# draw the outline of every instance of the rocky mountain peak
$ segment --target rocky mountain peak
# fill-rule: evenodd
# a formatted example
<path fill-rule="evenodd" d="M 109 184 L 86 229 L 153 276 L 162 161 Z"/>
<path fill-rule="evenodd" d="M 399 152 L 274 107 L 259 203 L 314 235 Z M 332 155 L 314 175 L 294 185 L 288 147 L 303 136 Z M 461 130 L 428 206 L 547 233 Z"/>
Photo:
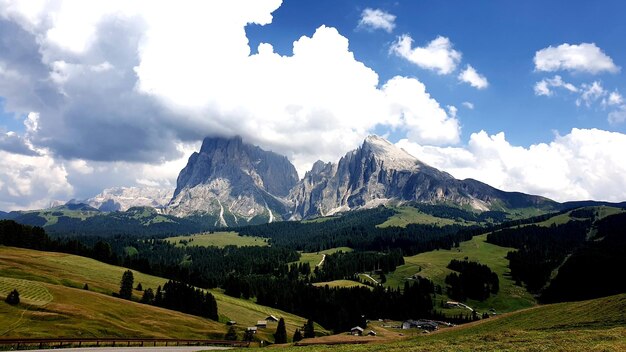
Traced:
<path fill-rule="evenodd" d="M 403 149 L 396 146 L 387 140 L 376 135 L 369 135 L 364 141 L 360 149 L 364 153 L 372 156 L 382 162 L 386 168 L 398 170 L 412 170 L 418 168 L 420 163 L 419 160 L 407 152 Z"/>
<path fill-rule="evenodd" d="M 229 138 L 225 137 L 208 137 L 204 139 L 200 151 L 192 154 L 187 164 L 179 174 L 175 191 L 168 210 L 172 214 L 181 216 L 193 214 L 209 214 L 216 218 L 216 225 L 233 225 L 249 223 L 260 216 L 267 222 L 273 220 L 275 214 L 282 216 L 286 211 L 285 201 L 280 197 L 285 197 L 298 181 L 298 176 L 295 168 L 286 157 L 246 143 L 238 136 Z"/>

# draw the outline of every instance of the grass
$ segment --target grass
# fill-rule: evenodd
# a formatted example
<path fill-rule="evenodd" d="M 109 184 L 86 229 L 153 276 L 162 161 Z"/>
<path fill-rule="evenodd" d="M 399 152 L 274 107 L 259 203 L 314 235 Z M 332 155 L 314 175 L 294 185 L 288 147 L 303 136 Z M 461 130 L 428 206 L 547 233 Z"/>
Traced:
<path fill-rule="evenodd" d="M 626 350 L 626 294 L 586 301 L 563 303 L 536 307 L 452 328 L 443 329 L 436 333 L 426 335 L 422 334 L 397 341 L 359 345 L 343 345 L 332 347 L 337 351 L 382 351 L 389 352 L 420 351 L 622 351 Z M 322 345 L 286 348 L 285 351 L 326 351 L 330 347 Z M 348 340 L 347 336 L 342 340 Z"/>
<path fill-rule="evenodd" d="M 571 216 L 572 211 L 566 213 L 557 215 L 546 220 L 545 221 L 536 223 L 536 225 L 548 227 L 554 225 L 559 225 L 567 223 L 571 220 L 577 219 Z M 591 207 L 586 207 L 582 209 L 587 209 L 594 210 L 597 215 L 597 219 L 601 219 L 608 216 L 613 215 L 624 212 L 624 210 L 620 208 L 613 207 L 607 206 L 595 206 Z"/>
<path fill-rule="evenodd" d="M 353 250 L 348 247 L 337 247 L 313 253 L 301 253 L 300 259 L 297 263 L 309 263 L 311 269 L 315 268 L 322 260 L 325 255 L 329 255 L 340 251 L 345 252 L 350 252 Z"/>
<path fill-rule="evenodd" d="M 471 240 L 461 243 L 459 247 L 448 250 L 439 250 L 428 252 L 405 258 L 405 264 L 400 266 L 393 272 L 388 274 L 385 286 L 390 287 L 402 287 L 407 279 L 416 274 L 429 279 L 445 288 L 444 278 L 453 271 L 446 268 L 451 259 L 461 259 L 467 258 L 473 261 L 477 261 L 488 266 L 498 274 L 500 287 L 499 293 L 482 302 L 469 300 L 466 304 L 482 312 L 493 307 L 499 313 L 512 311 L 533 306 L 537 301 L 522 287 L 515 285 L 509 274 L 508 261 L 505 257 L 512 248 L 500 247 L 486 242 L 486 235 L 476 236 Z M 438 301 L 448 299 L 445 294 L 437 297 Z"/>
<path fill-rule="evenodd" d="M 222 324 L 209 320 L 159 308 L 119 299 L 102 294 L 52 284 L 32 282 L 30 283 L 43 288 L 54 298 L 44 305 L 34 306 L 22 303 L 17 306 L 11 306 L 5 303 L 0 304 L 0 337 L 158 337 L 181 338 L 200 338 L 221 337 L 225 331 Z"/>
<path fill-rule="evenodd" d="M 180 241 L 188 241 L 187 246 L 202 246 L 206 247 L 210 246 L 223 247 L 230 245 L 234 245 L 239 247 L 248 246 L 268 246 L 268 239 L 259 237 L 240 236 L 235 232 L 215 232 L 213 233 L 206 233 L 187 236 L 179 236 L 166 238 L 167 241 L 178 246 L 185 246 L 185 244 Z"/>
<path fill-rule="evenodd" d="M 328 285 L 329 288 L 340 288 L 361 287 L 371 287 L 355 281 L 351 280 L 332 280 L 334 281 L 322 282 L 314 283 L 313 286 L 322 287 Z"/>
<path fill-rule="evenodd" d="M 259 305 L 250 300 L 239 299 L 227 296 L 219 290 L 210 290 L 217 300 L 220 323 L 213 321 L 114 298 L 110 294 L 118 291 L 121 277 L 126 268 L 105 264 L 92 259 L 62 253 L 46 252 L 0 246 L 0 297 L 20 283 L 24 289 L 25 297 L 34 301 L 24 300 L 25 305 L 14 308 L 0 301 L 0 327 L 19 322 L 19 328 L 12 329 L 5 337 L 50 336 L 137 336 L 206 337 L 210 334 L 222 336 L 227 330 L 224 323 L 229 320 L 237 320 L 241 336 L 246 327 L 266 318 L 270 314 L 285 318 L 288 334 L 303 326 L 305 319 L 286 312 Z M 144 289 L 156 287 L 165 283 L 166 279 L 133 271 L 136 284 L 141 283 Z M 46 290 L 52 295 L 53 300 L 34 311 L 31 306 L 35 301 L 45 301 L 41 292 Z M 267 329 L 261 329 L 256 337 L 271 340 L 276 327 L 270 324 Z M 58 320 L 33 323 L 42 316 L 56 317 L 68 323 L 57 330 Z M 123 322 L 127 317 L 141 317 L 144 312 L 152 314 L 136 321 Z M 162 331 L 157 329 L 151 334 L 150 323 L 164 327 Z M 139 299 L 142 292 L 134 290 L 134 298 Z M 137 325 L 142 320 L 148 327 L 144 329 Z M 190 326 L 189 334 L 184 332 L 185 323 Z M 81 290 L 85 282 L 91 291 Z M 327 333 L 319 324 L 315 330 Z M 110 315 L 109 322 L 99 314 Z M 22 314 L 28 318 L 19 319 Z M 175 328 L 168 325 L 179 324 Z M 51 308 L 54 315 L 48 314 Z M 22 296 L 22 288 L 18 290 Z"/>
<path fill-rule="evenodd" d="M 457 223 L 455 220 L 437 217 L 421 212 L 415 208 L 411 207 L 399 207 L 394 209 L 398 212 L 389 218 L 383 223 L 376 226 L 381 228 L 390 227 L 405 227 L 409 224 L 431 224 L 441 226 L 449 225 Z"/>

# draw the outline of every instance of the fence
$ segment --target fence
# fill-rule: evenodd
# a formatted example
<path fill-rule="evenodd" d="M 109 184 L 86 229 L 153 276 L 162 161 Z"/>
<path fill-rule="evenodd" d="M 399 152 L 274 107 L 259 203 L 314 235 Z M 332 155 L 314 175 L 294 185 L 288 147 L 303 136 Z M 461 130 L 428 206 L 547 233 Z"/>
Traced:
<path fill-rule="evenodd" d="M 46 348 L 87 347 L 98 347 L 105 346 L 118 347 L 173 346 L 216 346 L 249 347 L 249 342 L 240 341 L 218 340 L 190 339 L 128 338 L 15 338 L 13 339 L 0 339 L 0 350 L 13 349 L 17 350 L 22 349 L 37 348 L 41 349 Z"/>

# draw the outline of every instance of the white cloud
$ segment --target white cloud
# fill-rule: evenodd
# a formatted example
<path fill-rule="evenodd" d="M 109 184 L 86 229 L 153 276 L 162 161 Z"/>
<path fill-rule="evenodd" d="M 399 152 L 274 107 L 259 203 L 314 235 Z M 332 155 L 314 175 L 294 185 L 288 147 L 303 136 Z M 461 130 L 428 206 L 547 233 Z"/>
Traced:
<path fill-rule="evenodd" d="M 458 143 L 460 139 L 460 129 L 459 122 L 456 118 L 456 108 L 452 106 L 447 114 L 441 107 L 438 102 L 429 95 L 424 84 L 415 79 L 403 77 L 394 77 L 385 84 L 382 89 L 390 105 L 390 111 L 385 114 L 391 118 L 392 122 L 407 129 L 407 137 L 415 141 L 422 141 L 419 143 L 437 144 L 451 144 Z"/>
<path fill-rule="evenodd" d="M 461 60 L 462 54 L 452 48 L 452 44 L 447 37 L 439 36 L 429 43 L 424 47 L 412 47 L 413 39 L 406 34 L 399 37 L 396 42 L 392 44 L 390 51 L 395 54 L 413 63 L 422 68 L 435 71 L 439 74 L 449 74 L 453 72 Z"/>
<path fill-rule="evenodd" d="M 576 86 L 570 83 L 563 81 L 562 76 L 556 75 L 552 78 L 547 78 L 543 79 L 535 84 L 534 89 L 535 95 L 540 96 L 553 96 L 553 90 L 550 88 L 562 88 L 567 90 L 571 92 L 578 92 L 579 90 Z"/>
<path fill-rule="evenodd" d="M 611 124 L 619 124 L 625 122 L 626 122 L 626 105 L 621 105 L 618 110 L 613 111 L 608 114 L 608 122 Z"/>
<path fill-rule="evenodd" d="M 613 201 L 623 201 L 626 197 L 626 157 L 626 135 L 619 133 L 593 129 L 573 129 L 570 133 L 564 136 L 556 136 L 552 142 L 532 145 L 527 148 L 511 145 L 502 132 L 491 136 L 483 131 L 471 135 L 468 145 L 464 148 L 454 147 L 441 148 L 421 145 L 405 140 L 398 141 L 398 145 L 428 164 L 449 172 L 457 178 L 473 178 L 489 184 L 500 189 L 542 195 L 558 201 L 591 199 Z"/>
<path fill-rule="evenodd" d="M 461 104 L 466 108 L 470 110 L 473 110 L 475 107 L 473 103 L 465 101 Z"/>
<path fill-rule="evenodd" d="M 41 155 L 37 156 L 18 154 L 0 150 L 0 210 L 14 210 L 40 208 L 47 207 L 53 200 L 62 199 L 68 199 L 73 193 L 73 188 L 67 179 L 67 172 L 64 166 L 58 163 L 49 155 Z"/>
<path fill-rule="evenodd" d="M 391 33 L 395 27 L 395 22 L 396 16 L 394 15 L 379 9 L 366 8 L 361 14 L 361 18 L 357 27 L 371 30 L 381 29 L 389 33 Z"/>
<path fill-rule="evenodd" d="M 272 12 L 281 5 L 279 0 L 189 2 L 113 1 L 89 5 L 79 1 L 44 2 L 25 5 L 18 0 L 0 8 L 0 17 L 11 20 L 9 30 L 0 33 L 0 49 L 6 44 L 11 50 L 0 50 L 0 96 L 6 97 L 5 108 L 18 113 L 39 112 L 27 119 L 30 127 L 22 136 L 37 148 L 45 148 L 65 170 L 76 197 L 92 196 L 99 187 L 173 183 L 187 153 L 178 145 L 196 142 L 208 135 L 241 135 L 247 141 L 288 156 L 302 173 L 317 159 L 334 160 L 357 145 L 376 127 L 388 128 L 421 143 L 446 144 L 459 142 L 459 121 L 448 114 L 417 79 L 400 76 L 381 83 L 376 72 L 354 58 L 347 39 L 334 28 L 321 26 L 311 35 L 303 36 L 294 42 L 292 55 L 278 55 L 270 43 L 261 43 L 256 54 L 252 54 L 244 27 L 251 23 L 263 25 L 272 22 Z M 431 42 L 431 50 L 440 42 L 455 67 L 460 57 L 444 37 Z"/>
<path fill-rule="evenodd" d="M 601 83 L 597 81 L 592 82 L 594 83 L 588 84 L 582 84 L 580 89 L 581 93 L 580 97 L 576 101 L 576 105 L 579 106 L 584 103 L 589 108 L 593 103 L 597 101 L 601 98 L 607 95 L 607 91 L 603 88 Z"/>
<path fill-rule="evenodd" d="M 572 45 L 565 43 L 555 47 L 550 46 L 536 52 L 534 59 L 535 69 L 539 71 L 551 72 L 565 70 L 575 72 L 585 72 L 595 74 L 606 72 L 615 73 L 619 72 L 620 68 L 614 64 L 613 60 L 598 47 L 593 43 L 582 43 L 578 45 Z"/>
<path fill-rule="evenodd" d="M 459 74 L 458 79 L 463 82 L 467 83 L 474 87 L 478 89 L 484 89 L 488 87 L 489 83 L 485 76 L 478 73 L 469 63 L 466 67 L 466 69 Z"/>
<path fill-rule="evenodd" d="M 610 93 L 608 98 L 606 102 L 606 104 L 611 106 L 616 105 L 620 105 L 623 103 L 623 99 L 622 95 L 618 92 L 616 91 L 614 91 Z"/>

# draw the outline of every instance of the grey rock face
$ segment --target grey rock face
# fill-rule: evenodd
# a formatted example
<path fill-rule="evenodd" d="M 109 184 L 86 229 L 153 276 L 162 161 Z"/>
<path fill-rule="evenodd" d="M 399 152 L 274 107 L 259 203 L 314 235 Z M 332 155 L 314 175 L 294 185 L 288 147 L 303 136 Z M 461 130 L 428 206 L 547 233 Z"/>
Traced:
<path fill-rule="evenodd" d="M 271 222 L 277 217 L 282 218 L 289 208 L 288 203 L 283 199 L 299 180 L 295 168 L 286 157 L 244 143 L 240 137 L 229 138 L 213 137 L 204 139 L 200 152 L 192 154 L 185 168 L 180 172 L 173 197 L 168 206 L 168 213 L 178 216 L 187 216 L 197 214 L 209 214 L 216 217 L 216 225 L 228 226 L 246 224 L 252 222 Z"/>
<path fill-rule="evenodd" d="M 504 192 L 475 180 L 457 180 L 449 174 L 427 165 L 398 147 L 377 136 L 369 136 L 359 148 L 348 153 L 336 164 L 317 162 L 313 167 L 290 193 L 290 199 L 294 205 L 292 219 L 308 218 L 327 215 L 359 208 L 366 208 L 385 204 L 412 201 L 430 203 L 451 203 L 483 211 L 488 210 L 546 205 L 552 202 L 544 198 L 512 192 Z"/>

